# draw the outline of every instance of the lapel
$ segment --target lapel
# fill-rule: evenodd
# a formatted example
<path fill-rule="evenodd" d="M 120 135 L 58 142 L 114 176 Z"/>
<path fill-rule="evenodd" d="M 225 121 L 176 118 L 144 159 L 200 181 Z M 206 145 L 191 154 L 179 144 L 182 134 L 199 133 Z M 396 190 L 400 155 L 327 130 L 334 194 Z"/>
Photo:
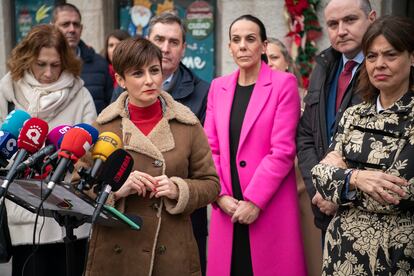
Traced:
<path fill-rule="evenodd" d="M 216 103 L 218 107 L 217 117 L 217 131 L 219 138 L 220 143 L 223 143 L 223 148 L 227 149 L 225 155 L 228 162 L 230 159 L 229 152 L 230 146 L 229 142 L 230 122 L 230 115 L 237 81 L 239 74 L 239 69 L 227 78 L 224 78 L 222 84 L 219 91 L 220 91 L 219 97 L 217 97 Z"/>
<path fill-rule="evenodd" d="M 272 72 L 270 68 L 263 62 L 262 62 L 258 78 L 253 90 L 245 115 L 242 127 L 239 144 L 239 149 L 242 147 L 251 129 L 261 113 L 272 91 Z"/>

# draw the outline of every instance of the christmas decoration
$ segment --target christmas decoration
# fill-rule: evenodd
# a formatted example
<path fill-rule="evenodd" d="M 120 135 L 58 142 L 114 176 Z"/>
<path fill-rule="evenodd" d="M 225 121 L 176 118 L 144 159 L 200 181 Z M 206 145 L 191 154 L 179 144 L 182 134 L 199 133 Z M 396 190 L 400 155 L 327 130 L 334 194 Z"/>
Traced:
<path fill-rule="evenodd" d="M 289 31 L 286 36 L 290 45 L 290 53 L 302 77 L 302 83 L 305 89 L 308 87 L 309 77 L 313 67 L 314 57 L 317 50 L 316 45 L 316 41 L 322 34 L 321 29 L 316 12 L 317 7 L 319 4 L 320 0 L 285 0 L 286 18 L 287 18 Z"/>

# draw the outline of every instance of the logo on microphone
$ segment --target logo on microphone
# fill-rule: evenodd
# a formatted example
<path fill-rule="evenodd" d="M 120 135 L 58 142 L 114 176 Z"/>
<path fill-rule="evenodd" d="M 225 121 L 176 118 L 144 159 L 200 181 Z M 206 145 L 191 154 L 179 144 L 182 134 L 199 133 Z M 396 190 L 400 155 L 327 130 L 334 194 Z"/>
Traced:
<path fill-rule="evenodd" d="M 38 126 L 36 125 L 32 125 L 26 133 L 27 138 L 34 142 L 37 145 L 39 145 L 39 138 L 40 138 L 42 133 L 42 129 Z"/>
<path fill-rule="evenodd" d="M 6 147 L 7 151 L 11 152 L 12 151 L 16 148 L 17 144 L 17 141 L 14 138 L 10 139 L 8 142 L 7 140 Z"/>
<path fill-rule="evenodd" d="M 57 131 L 61 134 L 64 134 L 70 129 L 72 128 L 70 126 L 66 126 L 62 128 Z"/>
<path fill-rule="evenodd" d="M 126 156 L 124 159 L 123 163 L 122 163 L 120 168 L 116 175 L 115 174 L 114 181 L 116 182 L 120 182 L 121 179 L 127 169 L 129 164 L 131 160 L 131 158 L 130 156 Z"/>
<path fill-rule="evenodd" d="M 98 141 L 108 142 L 108 143 L 112 144 L 112 146 L 116 147 L 114 148 L 118 147 L 118 143 L 114 138 L 107 136 L 99 136 L 98 139 Z"/>

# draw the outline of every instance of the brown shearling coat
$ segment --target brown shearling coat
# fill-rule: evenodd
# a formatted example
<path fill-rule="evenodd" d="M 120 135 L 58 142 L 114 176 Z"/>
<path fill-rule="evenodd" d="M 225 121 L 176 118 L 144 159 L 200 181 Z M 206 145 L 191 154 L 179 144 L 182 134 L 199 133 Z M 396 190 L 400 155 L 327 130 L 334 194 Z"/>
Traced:
<path fill-rule="evenodd" d="M 136 231 L 126 229 L 95 226 L 91 237 L 86 275 L 90 276 L 167 275 L 201 275 L 197 245 L 193 235 L 190 217 L 191 212 L 214 201 L 218 195 L 220 188 L 210 149 L 202 127 L 195 116 L 188 108 L 174 101 L 169 94 L 162 92 L 160 97 L 163 105 L 163 118 L 146 137 L 129 119 L 126 107 L 127 93 L 125 92 L 112 104 L 105 109 L 98 117 L 96 125 L 100 132 L 111 131 L 122 137 L 125 149 L 134 157 L 134 170 L 142 171 L 154 176 L 165 174 L 178 186 L 179 192 L 178 201 L 163 199 L 144 197 L 133 194 L 116 202 L 115 206 L 124 213 L 139 215 L 143 220 L 142 230 Z"/>

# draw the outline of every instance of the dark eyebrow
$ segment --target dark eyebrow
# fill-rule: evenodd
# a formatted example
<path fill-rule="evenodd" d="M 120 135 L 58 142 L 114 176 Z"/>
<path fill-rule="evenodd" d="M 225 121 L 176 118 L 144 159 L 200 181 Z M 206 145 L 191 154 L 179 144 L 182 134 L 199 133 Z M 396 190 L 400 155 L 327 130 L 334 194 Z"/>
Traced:
<path fill-rule="evenodd" d="M 350 14 L 352 15 L 348 15 L 342 18 L 342 20 L 343 20 L 358 19 L 359 17 L 359 16 L 355 14 Z"/>

